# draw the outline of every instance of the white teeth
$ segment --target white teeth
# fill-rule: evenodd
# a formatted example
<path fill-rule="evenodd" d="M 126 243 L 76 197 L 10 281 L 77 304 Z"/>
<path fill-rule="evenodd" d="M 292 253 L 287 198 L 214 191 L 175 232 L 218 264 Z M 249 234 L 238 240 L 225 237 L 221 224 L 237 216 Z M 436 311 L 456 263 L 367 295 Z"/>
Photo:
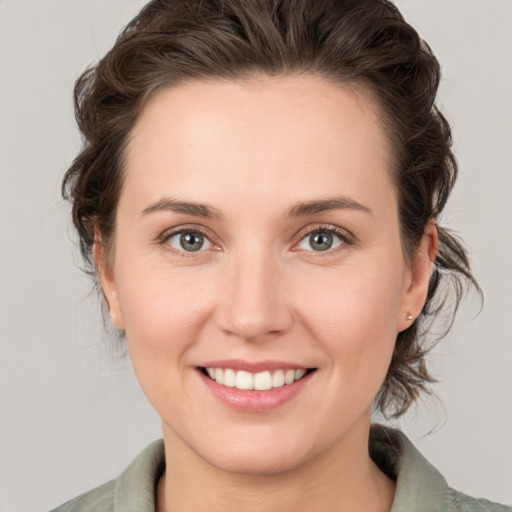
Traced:
<path fill-rule="evenodd" d="M 223 384 L 226 386 L 231 387 L 235 387 L 236 383 L 236 374 L 234 370 L 230 369 L 225 369 L 224 372 L 224 377 Z"/>
<path fill-rule="evenodd" d="M 249 372 L 243 371 L 238 371 L 236 375 L 236 379 L 235 388 L 243 390 L 253 390 L 253 374 Z"/>
<path fill-rule="evenodd" d="M 210 378 L 220 384 L 230 387 L 235 387 L 242 390 L 258 390 L 262 391 L 287 385 L 299 380 L 308 372 L 304 369 L 290 369 L 286 370 L 280 369 L 273 371 L 265 371 L 254 374 L 246 371 L 238 371 L 228 368 L 214 368 L 208 367 L 206 371 Z"/>
<path fill-rule="evenodd" d="M 272 387 L 282 387 L 285 383 L 284 375 L 284 371 L 282 370 L 278 370 L 276 371 L 275 371 L 272 377 Z"/>
<path fill-rule="evenodd" d="M 254 375 L 254 390 L 267 390 L 272 388 L 272 377 L 269 371 L 264 371 Z"/>
<path fill-rule="evenodd" d="M 297 369 L 299 370 L 295 370 L 294 379 L 295 381 L 299 380 L 306 374 L 306 370 L 304 369 Z"/>
<path fill-rule="evenodd" d="M 295 378 L 295 371 L 292 369 L 288 370 L 287 370 L 284 376 L 285 382 L 285 384 L 289 385 L 290 384 L 294 382 Z"/>

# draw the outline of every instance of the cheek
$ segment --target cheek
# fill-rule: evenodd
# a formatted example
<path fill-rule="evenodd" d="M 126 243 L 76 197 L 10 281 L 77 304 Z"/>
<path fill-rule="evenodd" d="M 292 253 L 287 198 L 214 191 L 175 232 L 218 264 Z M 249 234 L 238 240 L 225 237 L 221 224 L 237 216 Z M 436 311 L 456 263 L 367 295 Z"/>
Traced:
<path fill-rule="evenodd" d="M 131 273 L 120 290 L 120 297 L 125 325 L 127 346 L 133 368 L 144 394 L 162 419 L 170 424 L 188 424 L 193 421 L 193 410 L 201 410 L 202 405 L 196 403 L 197 397 L 190 393 L 190 387 L 192 356 L 201 338 L 202 330 L 210 315 L 212 300 L 211 285 L 207 286 L 208 281 L 197 269 L 193 276 L 186 273 L 153 268 L 147 275 L 139 275 L 135 272 Z M 189 408 L 182 405 L 189 404 Z"/>
<path fill-rule="evenodd" d="M 148 267 L 148 272 L 141 272 L 131 268 L 128 263 L 119 273 L 119 296 L 125 327 L 128 346 L 134 369 L 141 378 L 143 373 L 158 373 L 159 369 L 169 369 L 187 365 L 187 350 L 200 339 L 201 327 L 210 313 L 212 301 L 211 287 L 207 285 L 208 280 L 198 268 L 193 272 L 171 272 L 168 268 Z"/>
<path fill-rule="evenodd" d="M 351 418 L 358 417 L 370 411 L 375 398 L 383 383 L 389 367 L 396 339 L 396 319 L 399 312 L 401 289 L 396 286 L 396 278 L 358 271 L 354 268 L 352 272 L 340 271 L 336 277 L 332 276 L 324 282 L 317 280 L 308 284 L 315 293 L 303 298 L 301 318 L 306 328 L 325 355 L 326 367 L 329 383 L 325 387 L 325 400 L 318 404 L 318 414 L 330 419 L 332 425 L 343 425 Z"/>
<path fill-rule="evenodd" d="M 331 359 L 334 367 L 345 374 L 372 373 L 378 370 L 380 374 L 385 374 L 393 349 L 397 333 L 396 327 L 403 291 L 403 266 L 397 264 L 386 269 L 378 265 L 365 264 L 346 266 L 328 274 L 320 274 L 312 278 L 303 276 L 298 283 L 296 294 L 299 299 L 297 306 L 301 313 L 302 321 Z"/>

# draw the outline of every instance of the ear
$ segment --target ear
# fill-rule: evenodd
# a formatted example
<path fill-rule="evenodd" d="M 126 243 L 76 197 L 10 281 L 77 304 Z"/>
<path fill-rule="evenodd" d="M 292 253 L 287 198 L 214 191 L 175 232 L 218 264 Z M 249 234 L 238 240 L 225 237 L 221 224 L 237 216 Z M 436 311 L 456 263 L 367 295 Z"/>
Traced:
<path fill-rule="evenodd" d="M 438 235 L 435 221 L 432 218 L 427 224 L 420 242 L 416 250 L 413 255 L 410 265 L 410 270 L 401 304 L 400 315 L 398 320 L 397 331 L 400 332 L 409 327 L 420 314 L 426 301 L 430 281 L 434 268 L 434 262 L 438 252 Z"/>
<path fill-rule="evenodd" d="M 121 310 L 116 283 L 112 266 L 107 254 L 107 251 L 102 242 L 101 237 L 98 233 L 95 236 L 95 240 L 92 251 L 95 265 L 100 281 L 104 297 L 107 303 L 112 321 L 119 330 L 124 330 L 124 322 Z"/>

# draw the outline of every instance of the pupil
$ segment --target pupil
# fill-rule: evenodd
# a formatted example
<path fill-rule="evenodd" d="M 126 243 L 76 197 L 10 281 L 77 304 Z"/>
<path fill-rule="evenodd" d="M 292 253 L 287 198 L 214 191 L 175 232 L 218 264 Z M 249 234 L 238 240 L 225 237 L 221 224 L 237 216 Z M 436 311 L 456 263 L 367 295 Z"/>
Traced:
<path fill-rule="evenodd" d="M 330 248 L 333 242 L 331 234 L 321 233 L 316 233 L 313 237 L 310 243 L 311 247 L 316 250 L 320 251 L 324 251 Z"/>
<path fill-rule="evenodd" d="M 202 247 L 203 243 L 203 239 L 202 235 L 193 233 L 185 233 L 181 235 L 180 240 L 181 245 L 185 250 L 193 252 L 198 250 Z"/>

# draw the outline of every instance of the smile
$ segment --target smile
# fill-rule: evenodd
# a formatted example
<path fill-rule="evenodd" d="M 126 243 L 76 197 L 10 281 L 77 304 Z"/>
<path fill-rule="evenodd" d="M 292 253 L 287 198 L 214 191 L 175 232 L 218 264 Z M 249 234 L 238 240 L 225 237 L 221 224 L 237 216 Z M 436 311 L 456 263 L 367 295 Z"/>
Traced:
<path fill-rule="evenodd" d="M 263 371 L 256 373 L 252 373 L 248 371 L 225 368 L 217 368 L 209 367 L 202 370 L 213 380 L 219 384 L 224 386 L 241 390 L 249 390 L 264 391 L 289 385 L 301 379 L 307 374 L 309 370 L 303 369 L 280 369 Z"/>
<path fill-rule="evenodd" d="M 212 361 L 196 368 L 197 372 L 206 388 L 219 400 L 230 408 L 243 412 L 260 413 L 283 406 L 299 395 L 312 379 L 316 372 L 317 368 L 308 368 L 297 365 L 275 361 L 250 362 L 239 360 L 226 360 L 224 361 Z"/>

